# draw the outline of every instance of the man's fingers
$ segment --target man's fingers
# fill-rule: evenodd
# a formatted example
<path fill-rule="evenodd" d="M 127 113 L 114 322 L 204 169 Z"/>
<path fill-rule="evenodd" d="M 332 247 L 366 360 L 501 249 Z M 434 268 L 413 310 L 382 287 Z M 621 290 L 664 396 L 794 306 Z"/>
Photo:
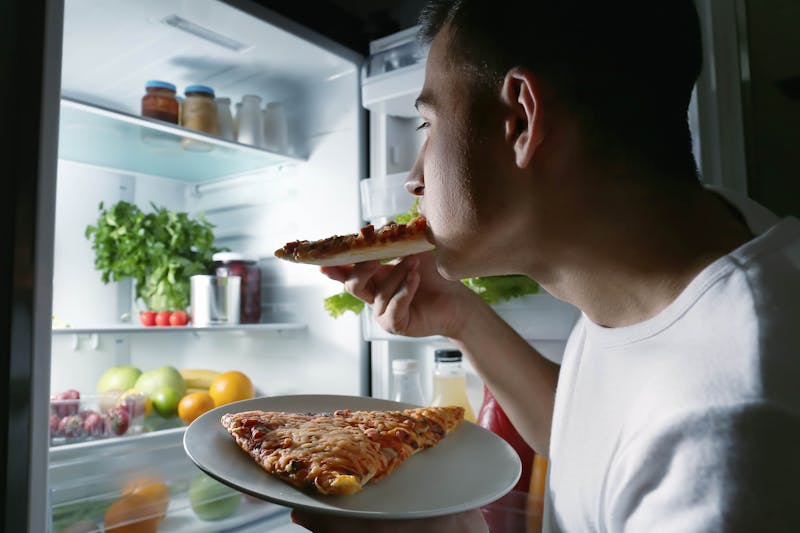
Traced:
<path fill-rule="evenodd" d="M 346 291 L 371 305 L 374 299 L 374 288 L 373 277 L 382 265 L 377 261 L 369 261 L 356 264 L 352 267 L 350 274 L 344 282 L 345 289 Z"/>
<path fill-rule="evenodd" d="M 412 269 L 408 273 L 400 288 L 389 301 L 386 306 L 385 313 L 385 319 L 391 319 L 391 322 L 387 324 L 387 329 L 396 334 L 405 334 L 410 318 L 409 316 L 411 303 L 421 282 L 421 277 L 417 269 Z"/>
<path fill-rule="evenodd" d="M 373 309 L 379 317 L 384 314 L 389 303 L 402 286 L 410 272 L 416 269 L 418 262 L 417 258 L 409 257 L 398 263 L 382 281 L 379 288 L 374 295 L 374 304 Z"/>
<path fill-rule="evenodd" d="M 344 282 L 348 279 L 353 269 L 353 265 L 345 265 L 341 266 L 324 266 L 320 267 L 320 271 L 325 275 L 335 281 Z"/>

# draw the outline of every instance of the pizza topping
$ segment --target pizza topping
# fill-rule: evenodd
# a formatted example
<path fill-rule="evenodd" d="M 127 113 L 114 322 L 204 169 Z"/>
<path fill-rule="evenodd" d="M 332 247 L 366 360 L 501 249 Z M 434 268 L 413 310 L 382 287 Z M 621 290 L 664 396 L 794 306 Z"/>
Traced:
<path fill-rule="evenodd" d="M 306 414 L 252 411 L 236 414 L 227 414 L 222 417 L 222 423 L 236 441 L 262 468 L 299 488 L 326 494 L 348 494 L 359 491 L 369 481 L 376 481 L 390 474 L 395 467 L 415 453 L 434 445 L 463 421 L 463 407 L 429 407 L 396 411 L 353 411 L 346 409 L 324 414 Z"/>
<path fill-rule="evenodd" d="M 292 241 L 275 251 L 275 257 L 297 262 L 324 265 L 345 264 L 375 259 L 386 259 L 433 249 L 433 245 L 428 242 L 426 237 L 427 223 L 424 217 L 418 217 L 405 224 L 390 222 L 376 230 L 372 223 L 362 227 L 358 233 L 343 235 L 336 235 L 315 241 L 301 240 Z M 393 247 L 399 247 L 396 251 Z"/>

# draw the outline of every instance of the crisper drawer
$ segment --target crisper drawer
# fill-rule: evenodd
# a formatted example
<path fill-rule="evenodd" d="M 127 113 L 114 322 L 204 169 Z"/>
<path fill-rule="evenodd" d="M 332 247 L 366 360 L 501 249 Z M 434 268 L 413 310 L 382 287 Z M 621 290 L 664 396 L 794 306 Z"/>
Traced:
<path fill-rule="evenodd" d="M 97 441 L 51 448 L 49 470 L 50 530 L 55 533 L 78 533 L 101 532 L 114 525 L 131 524 L 131 530 L 143 533 L 243 531 L 248 530 L 269 531 L 289 522 L 287 508 L 245 496 L 220 484 L 201 472 L 186 456 L 182 443 L 184 428 L 177 428 L 130 437 Z"/>

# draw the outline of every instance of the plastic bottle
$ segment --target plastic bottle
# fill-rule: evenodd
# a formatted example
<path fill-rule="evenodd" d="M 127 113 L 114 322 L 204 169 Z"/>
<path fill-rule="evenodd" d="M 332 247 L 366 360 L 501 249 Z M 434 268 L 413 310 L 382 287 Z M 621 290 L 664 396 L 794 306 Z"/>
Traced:
<path fill-rule="evenodd" d="M 475 423 L 475 416 L 467 395 L 466 384 L 466 375 L 461 363 L 462 355 L 459 350 L 437 349 L 435 353 L 435 366 L 433 380 L 433 397 L 431 405 L 436 406 L 458 405 L 465 409 L 464 419 Z"/>
<path fill-rule="evenodd" d="M 418 366 L 417 361 L 412 359 L 396 359 L 392 361 L 393 387 L 392 385 L 393 395 L 392 399 L 396 401 L 422 406 L 426 404 L 422 390 Z"/>
<path fill-rule="evenodd" d="M 217 109 L 219 132 L 219 136 L 227 140 L 235 141 L 233 119 L 230 107 L 230 98 L 226 97 L 216 97 L 215 102 Z"/>

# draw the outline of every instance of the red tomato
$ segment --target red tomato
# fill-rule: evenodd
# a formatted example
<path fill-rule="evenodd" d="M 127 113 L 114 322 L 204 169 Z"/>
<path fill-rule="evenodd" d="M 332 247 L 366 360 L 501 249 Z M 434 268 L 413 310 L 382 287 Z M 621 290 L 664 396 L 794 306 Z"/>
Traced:
<path fill-rule="evenodd" d="M 182 326 L 187 324 L 188 320 L 187 314 L 182 311 L 173 311 L 169 319 L 170 326 Z"/>
<path fill-rule="evenodd" d="M 141 311 L 140 314 L 140 321 L 143 326 L 154 326 L 156 323 L 156 313 L 152 311 Z"/>
<path fill-rule="evenodd" d="M 159 311 L 155 317 L 155 324 L 158 326 L 169 326 L 170 322 L 171 312 L 167 311 Z"/>

